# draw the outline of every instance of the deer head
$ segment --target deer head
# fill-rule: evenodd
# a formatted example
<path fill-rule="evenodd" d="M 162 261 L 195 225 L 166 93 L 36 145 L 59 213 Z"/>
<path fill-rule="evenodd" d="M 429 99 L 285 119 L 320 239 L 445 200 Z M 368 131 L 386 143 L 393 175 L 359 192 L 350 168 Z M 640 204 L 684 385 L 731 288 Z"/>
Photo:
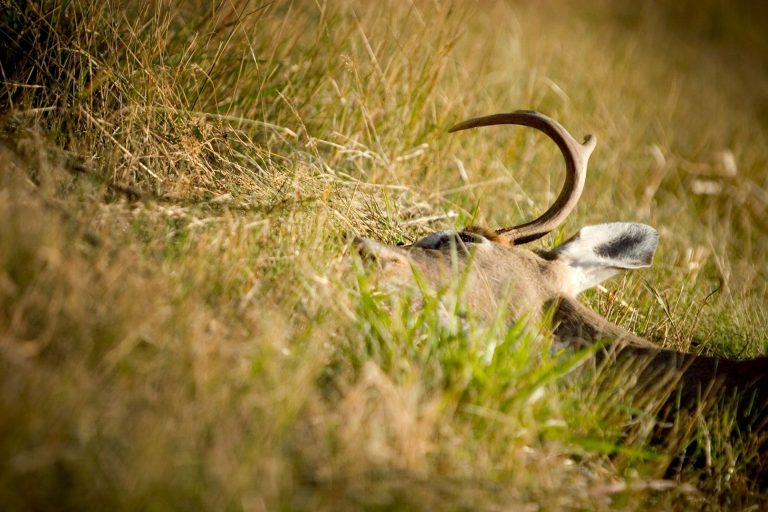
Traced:
<path fill-rule="evenodd" d="M 414 282 L 414 275 L 419 275 L 433 291 L 438 292 L 448 287 L 458 274 L 466 280 L 463 289 L 462 299 L 476 316 L 493 316 L 502 304 L 509 309 L 510 318 L 539 315 L 548 303 L 561 298 L 574 299 L 578 294 L 623 270 L 650 267 L 658 240 L 657 232 L 651 227 L 635 223 L 612 223 L 585 227 L 569 240 L 554 249 L 533 251 L 522 248 L 522 244 L 538 239 L 562 224 L 578 202 L 585 183 L 588 159 L 596 144 L 596 138 L 588 134 L 580 144 L 557 122 L 537 112 L 519 111 L 511 113 L 486 116 L 466 121 L 451 128 L 451 132 L 482 126 L 501 124 L 516 124 L 536 128 L 550 137 L 560 149 L 565 160 L 566 178 L 561 192 L 553 205 L 538 218 L 520 225 L 492 230 L 471 226 L 461 231 L 442 231 L 434 233 L 408 246 L 388 246 L 368 239 L 356 238 L 355 243 L 361 255 L 378 263 L 381 280 L 401 287 Z"/>
<path fill-rule="evenodd" d="M 578 294 L 623 271 L 651 266 L 659 236 L 653 228 L 640 223 L 612 223 L 587 226 L 561 245 L 549 250 L 528 250 L 519 246 L 543 236 L 562 224 L 579 200 L 585 183 L 588 160 L 596 144 L 596 138 L 588 134 L 580 144 L 557 122 L 539 113 L 526 110 L 476 118 L 460 123 L 448 131 L 453 132 L 483 126 L 509 124 L 528 126 L 543 132 L 556 143 L 563 155 L 566 169 L 565 183 L 555 203 L 539 217 L 525 224 L 493 230 L 471 226 L 460 231 L 439 231 L 406 246 L 389 246 L 367 239 L 355 238 L 354 243 L 363 258 L 375 262 L 380 280 L 390 286 L 427 285 L 426 293 L 445 291 L 461 276 L 461 300 L 475 317 L 494 317 L 500 307 L 506 308 L 510 319 L 537 318 L 548 306 L 555 309 L 554 335 L 563 341 L 584 343 L 604 339 L 613 341 L 612 349 L 632 358 L 643 358 L 646 362 L 644 373 L 655 378 L 661 374 L 678 376 L 684 397 L 692 401 L 705 390 L 713 392 L 724 387 L 738 389 L 762 389 L 768 367 L 768 357 L 747 361 L 728 361 L 664 350 L 608 321 L 577 301 Z M 761 394 L 758 406 L 765 408 L 765 394 Z"/>

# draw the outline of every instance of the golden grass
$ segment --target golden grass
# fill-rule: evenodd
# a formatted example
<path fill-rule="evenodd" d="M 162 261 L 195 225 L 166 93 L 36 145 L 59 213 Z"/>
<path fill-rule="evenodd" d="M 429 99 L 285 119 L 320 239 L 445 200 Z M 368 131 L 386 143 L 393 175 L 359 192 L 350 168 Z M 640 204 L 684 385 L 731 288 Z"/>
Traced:
<path fill-rule="evenodd" d="M 467 331 L 442 323 L 434 300 L 414 314 L 406 297 L 389 297 L 372 289 L 347 253 L 351 234 L 392 242 L 467 223 L 512 224 L 540 212 L 560 187 L 557 151 L 529 130 L 509 128 L 448 136 L 446 127 L 469 116 L 525 108 L 540 110 L 558 119 L 577 136 L 591 132 L 599 138 L 582 203 L 562 230 L 541 242 L 549 245 L 585 224 L 629 219 L 655 225 L 663 236 L 655 269 L 610 282 L 611 293 L 593 292 L 586 299 L 609 318 L 664 345 L 743 357 L 766 352 L 768 152 L 762 13 L 715 2 L 693 8 L 589 2 L 578 9 L 555 3 L 346 2 L 123 4 L 16 0 L 0 8 L 0 502 L 10 509 L 496 509 L 744 507 L 765 505 L 765 490 L 751 472 L 759 453 L 751 439 L 730 433 L 728 412 L 675 425 L 665 442 L 654 442 L 653 396 L 638 404 L 625 374 L 575 375 L 589 353 L 557 354 L 535 326 L 477 325 Z M 704 466 L 675 459 L 690 444 L 703 455 Z"/>

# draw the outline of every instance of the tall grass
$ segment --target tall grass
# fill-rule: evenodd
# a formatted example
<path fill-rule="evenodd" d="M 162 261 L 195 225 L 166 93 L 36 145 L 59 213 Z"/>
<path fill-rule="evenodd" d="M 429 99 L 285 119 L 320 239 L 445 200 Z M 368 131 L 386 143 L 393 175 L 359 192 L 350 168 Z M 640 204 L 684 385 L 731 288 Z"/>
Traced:
<path fill-rule="evenodd" d="M 544 246 L 589 223 L 631 219 L 656 225 L 663 236 L 655 270 L 613 281 L 586 299 L 610 319 L 670 347 L 744 357 L 766 352 L 767 175 L 765 70 L 759 16 L 712 2 L 696 9 L 697 15 L 648 3 L 619 7 L 598 0 L 573 9 L 557 3 L 321 2 L 105 2 L 1 0 L 0 9 L 0 500 L 6 509 L 230 509 L 234 510 L 655 508 L 764 506 L 767 495 L 752 470 L 763 463 L 755 439 L 733 433 L 728 408 L 660 427 L 652 414 L 660 399 L 633 394 L 631 369 L 588 371 L 590 351 L 563 351 L 553 344 L 546 325 L 475 321 L 471 311 L 445 316 L 444 301 L 380 292 L 348 252 L 349 235 L 358 234 L 388 242 L 409 241 L 429 231 L 469 223 L 512 224 L 540 212 L 560 188 L 557 150 L 527 130 L 510 128 L 447 136 L 449 124 L 474 115 L 524 108 L 545 111 L 578 135 L 594 132 L 599 138 L 581 208 Z"/>

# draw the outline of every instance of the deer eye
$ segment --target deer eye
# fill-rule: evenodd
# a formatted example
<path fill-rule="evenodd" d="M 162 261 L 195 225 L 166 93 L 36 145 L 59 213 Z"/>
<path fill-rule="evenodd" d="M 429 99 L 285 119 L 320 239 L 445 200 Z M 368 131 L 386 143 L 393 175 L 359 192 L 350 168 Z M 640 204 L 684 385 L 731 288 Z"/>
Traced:
<path fill-rule="evenodd" d="M 489 241 L 485 237 L 480 234 L 466 231 L 461 231 L 463 232 L 458 233 L 459 238 L 464 244 L 471 243 L 483 243 Z"/>
<path fill-rule="evenodd" d="M 430 235 L 414 243 L 413 246 L 426 249 L 441 250 L 448 248 L 453 244 L 460 248 L 465 247 L 470 244 L 477 244 L 488 243 L 488 240 L 480 234 L 464 231 L 460 232 L 450 231 L 441 231 Z"/>
<path fill-rule="evenodd" d="M 450 243 L 450 239 L 455 236 L 455 232 L 438 231 L 440 232 L 433 233 L 413 244 L 414 247 L 437 250 L 445 246 Z"/>

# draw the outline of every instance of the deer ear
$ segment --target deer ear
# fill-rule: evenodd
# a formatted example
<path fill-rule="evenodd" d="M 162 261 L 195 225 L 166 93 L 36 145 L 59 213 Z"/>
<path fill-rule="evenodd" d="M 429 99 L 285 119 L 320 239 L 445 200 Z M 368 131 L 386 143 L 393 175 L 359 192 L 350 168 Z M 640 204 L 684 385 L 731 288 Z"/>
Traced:
<path fill-rule="evenodd" d="M 659 238 L 656 230 L 647 225 L 635 223 L 610 223 L 584 227 L 573 237 L 551 251 L 550 256 L 566 262 L 568 266 L 568 293 L 575 295 L 598 284 L 625 269 L 645 268 L 651 266 Z"/>

